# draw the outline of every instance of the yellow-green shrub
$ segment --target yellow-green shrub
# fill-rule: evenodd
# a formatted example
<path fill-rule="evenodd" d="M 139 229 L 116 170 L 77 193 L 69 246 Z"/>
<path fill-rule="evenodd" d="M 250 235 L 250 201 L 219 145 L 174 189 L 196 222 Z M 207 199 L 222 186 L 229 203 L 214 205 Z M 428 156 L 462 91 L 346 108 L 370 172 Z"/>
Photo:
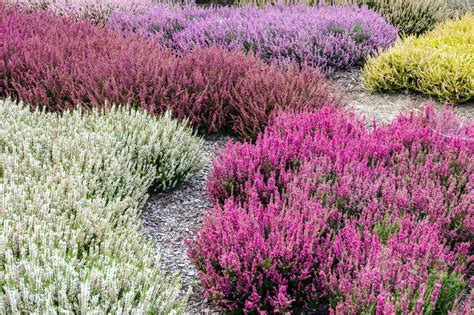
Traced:
<path fill-rule="evenodd" d="M 369 58 L 363 70 L 362 76 L 366 88 L 372 92 L 393 92 L 403 89 L 415 90 L 429 95 L 441 101 L 448 101 L 453 104 L 465 102 L 474 98 L 474 16 L 468 12 L 463 18 L 447 21 L 437 26 L 435 30 L 419 37 L 407 37 L 398 41 L 395 46 L 378 56 Z"/>

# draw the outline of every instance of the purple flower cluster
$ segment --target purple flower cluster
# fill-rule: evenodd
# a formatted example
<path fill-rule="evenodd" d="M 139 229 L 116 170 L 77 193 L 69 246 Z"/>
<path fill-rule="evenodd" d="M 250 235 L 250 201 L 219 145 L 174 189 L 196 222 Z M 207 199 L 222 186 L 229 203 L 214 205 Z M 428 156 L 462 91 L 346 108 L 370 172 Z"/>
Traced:
<path fill-rule="evenodd" d="M 297 63 L 317 67 L 329 72 L 356 64 L 379 49 L 388 48 L 396 39 L 398 31 L 375 12 L 365 8 L 349 7 L 319 7 L 274 5 L 261 8 L 250 7 L 199 8 L 195 7 L 173 8 L 159 6 L 143 14 L 128 12 L 115 12 L 110 18 L 107 24 L 109 28 L 128 34 L 137 33 L 157 38 L 167 46 L 181 52 L 188 52 L 198 47 L 207 47 L 213 45 L 221 45 L 229 49 L 237 49 L 254 54 L 267 62 L 282 65 Z"/>
<path fill-rule="evenodd" d="M 170 108 L 177 118 L 189 118 L 192 124 L 204 132 L 229 132 L 245 138 L 254 138 L 263 129 L 273 113 L 287 108 L 298 109 L 317 108 L 333 102 L 328 86 L 322 75 L 309 68 L 298 71 L 294 69 L 285 70 L 266 64 L 257 58 L 245 55 L 239 51 L 229 51 L 217 47 L 198 49 L 180 59 L 154 42 L 138 36 L 126 37 L 93 25 L 85 21 L 78 22 L 68 18 L 59 18 L 45 12 L 26 13 L 0 4 L 0 96 L 9 96 L 20 99 L 34 106 L 43 106 L 52 111 L 60 111 L 80 105 L 85 108 L 103 107 L 107 104 L 129 104 L 159 114 Z"/>
<path fill-rule="evenodd" d="M 474 224 L 474 142 L 474 125 L 459 128 L 456 118 L 447 111 L 438 117 L 430 107 L 423 114 L 398 117 L 393 123 L 368 130 L 364 122 L 335 108 L 326 107 L 316 112 L 306 113 L 281 113 L 254 143 L 229 143 L 213 163 L 213 169 L 208 182 L 209 194 L 214 206 L 204 220 L 203 227 L 188 245 L 189 256 L 200 273 L 206 296 L 229 309 L 250 312 L 281 312 L 326 309 L 339 314 L 372 313 L 378 314 L 470 312 L 472 298 L 469 294 L 472 272 Z"/>

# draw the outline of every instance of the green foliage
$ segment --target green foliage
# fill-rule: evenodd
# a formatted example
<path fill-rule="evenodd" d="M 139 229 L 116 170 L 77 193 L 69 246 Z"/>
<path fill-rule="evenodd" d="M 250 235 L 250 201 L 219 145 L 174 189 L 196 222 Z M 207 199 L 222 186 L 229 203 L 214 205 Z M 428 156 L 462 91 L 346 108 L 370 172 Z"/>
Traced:
<path fill-rule="evenodd" d="M 382 15 L 388 22 L 397 27 L 401 35 L 417 35 L 422 34 L 433 29 L 436 24 L 453 16 L 454 12 L 447 4 L 445 0 L 380 0 L 360 1 L 357 2 L 366 2 L 368 6 Z"/>
<path fill-rule="evenodd" d="M 436 98 L 441 101 L 447 101 L 454 104 L 466 102 L 474 98 L 474 17 L 470 12 L 461 18 L 447 21 L 441 24 L 433 31 L 419 37 L 407 37 L 398 41 L 396 45 L 377 57 L 369 57 L 362 73 L 363 80 L 367 89 L 372 92 L 393 92 L 403 89 L 408 89 L 424 93 Z"/>
<path fill-rule="evenodd" d="M 377 222 L 376 223 L 374 227 L 374 231 L 378 236 L 379 240 L 384 244 L 386 244 L 389 238 L 399 230 L 399 223 L 397 222 L 391 222 L 391 219 L 387 214 L 383 219 Z"/>
<path fill-rule="evenodd" d="M 0 101 L 0 156 L 3 178 L 0 182 L 1 207 L 0 242 L 0 313 L 75 314 L 135 313 L 139 314 L 152 313 L 166 314 L 185 311 L 187 298 L 181 294 L 179 278 L 161 272 L 156 256 L 156 247 L 142 236 L 140 221 L 137 217 L 146 199 L 146 191 L 154 181 L 159 189 L 172 187 L 198 169 L 202 140 L 196 139 L 188 128 L 165 116 L 158 119 L 126 109 L 112 109 L 106 113 L 93 112 L 86 114 L 80 111 L 66 112 L 61 115 L 30 110 L 10 101 Z"/>

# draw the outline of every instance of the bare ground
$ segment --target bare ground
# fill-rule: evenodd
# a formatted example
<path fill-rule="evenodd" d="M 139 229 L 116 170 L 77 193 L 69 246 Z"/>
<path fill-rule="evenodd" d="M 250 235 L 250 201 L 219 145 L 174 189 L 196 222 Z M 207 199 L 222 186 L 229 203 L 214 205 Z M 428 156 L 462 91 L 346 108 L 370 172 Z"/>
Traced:
<path fill-rule="evenodd" d="M 372 120 L 375 116 L 378 122 L 389 122 L 395 118 L 399 113 L 408 113 L 412 111 L 418 111 L 427 105 L 433 104 L 436 109 L 439 109 L 446 105 L 417 93 L 406 91 L 394 94 L 371 94 L 366 91 L 360 78 L 361 69 L 351 69 L 343 72 L 338 72 L 331 76 L 328 80 L 332 87 L 334 94 L 340 96 L 344 103 L 348 105 L 361 115 L 365 116 L 367 120 Z M 468 103 L 454 106 L 454 110 L 459 116 L 471 121 L 474 119 L 474 100 Z"/>
<path fill-rule="evenodd" d="M 182 275 L 183 285 L 183 293 L 190 292 L 190 314 L 218 314 L 222 313 L 218 308 L 207 303 L 203 296 L 203 290 L 199 283 L 197 273 L 190 262 L 186 254 L 185 240 L 192 238 L 197 228 L 201 225 L 202 217 L 212 205 L 207 198 L 206 185 L 206 178 L 210 171 L 211 161 L 217 150 L 223 148 L 230 138 L 223 136 L 211 136 L 205 140 L 205 168 L 192 179 L 183 185 L 172 191 L 151 196 L 143 212 L 142 216 L 146 233 L 153 238 L 162 250 L 162 264 L 165 269 L 173 273 L 177 272 Z M 334 94 L 340 96 L 344 102 L 361 115 L 365 116 L 367 120 L 372 120 L 375 116 L 378 122 L 390 122 L 400 113 L 407 113 L 411 111 L 418 111 L 428 104 L 432 104 L 438 109 L 444 105 L 416 93 L 406 92 L 395 94 L 370 94 L 365 91 L 361 82 L 359 68 L 346 71 L 337 73 L 329 78 Z M 472 121 L 474 117 L 474 102 L 456 106 L 454 109 L 457 114 L 467 120 Z"/>

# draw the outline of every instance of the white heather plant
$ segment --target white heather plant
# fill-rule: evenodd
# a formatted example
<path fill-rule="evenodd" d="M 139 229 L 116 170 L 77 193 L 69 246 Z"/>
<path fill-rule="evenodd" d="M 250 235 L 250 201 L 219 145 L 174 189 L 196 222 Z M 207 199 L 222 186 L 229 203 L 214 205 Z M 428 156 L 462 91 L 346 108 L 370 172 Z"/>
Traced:
<path fill-rule="evenodd" d="M 0 194 L 2 198 L 0 206 L 0 313 L 26 313 L 47 314 L 60 313 L 79 314 L 132 313 L 136 314 L 153 313 L 183 313 L 186 309 L 186 296 L 181 295 L 180 278 L 163 273 L 160 269 L 155 246 L 142 235 L 138 214 L 145 200 L 147 191 L 154 181 L 160 189 L 169 188 L 188 177 L 199 169 L 202 143 L 188 127 L 171 119 L 169 115 L 156 119 L 145 114 L 123 109 L 100 113 L 67 112 L 61 115 L 41 112 L 33 112 L 11 101 L 0 101 Z"/>

